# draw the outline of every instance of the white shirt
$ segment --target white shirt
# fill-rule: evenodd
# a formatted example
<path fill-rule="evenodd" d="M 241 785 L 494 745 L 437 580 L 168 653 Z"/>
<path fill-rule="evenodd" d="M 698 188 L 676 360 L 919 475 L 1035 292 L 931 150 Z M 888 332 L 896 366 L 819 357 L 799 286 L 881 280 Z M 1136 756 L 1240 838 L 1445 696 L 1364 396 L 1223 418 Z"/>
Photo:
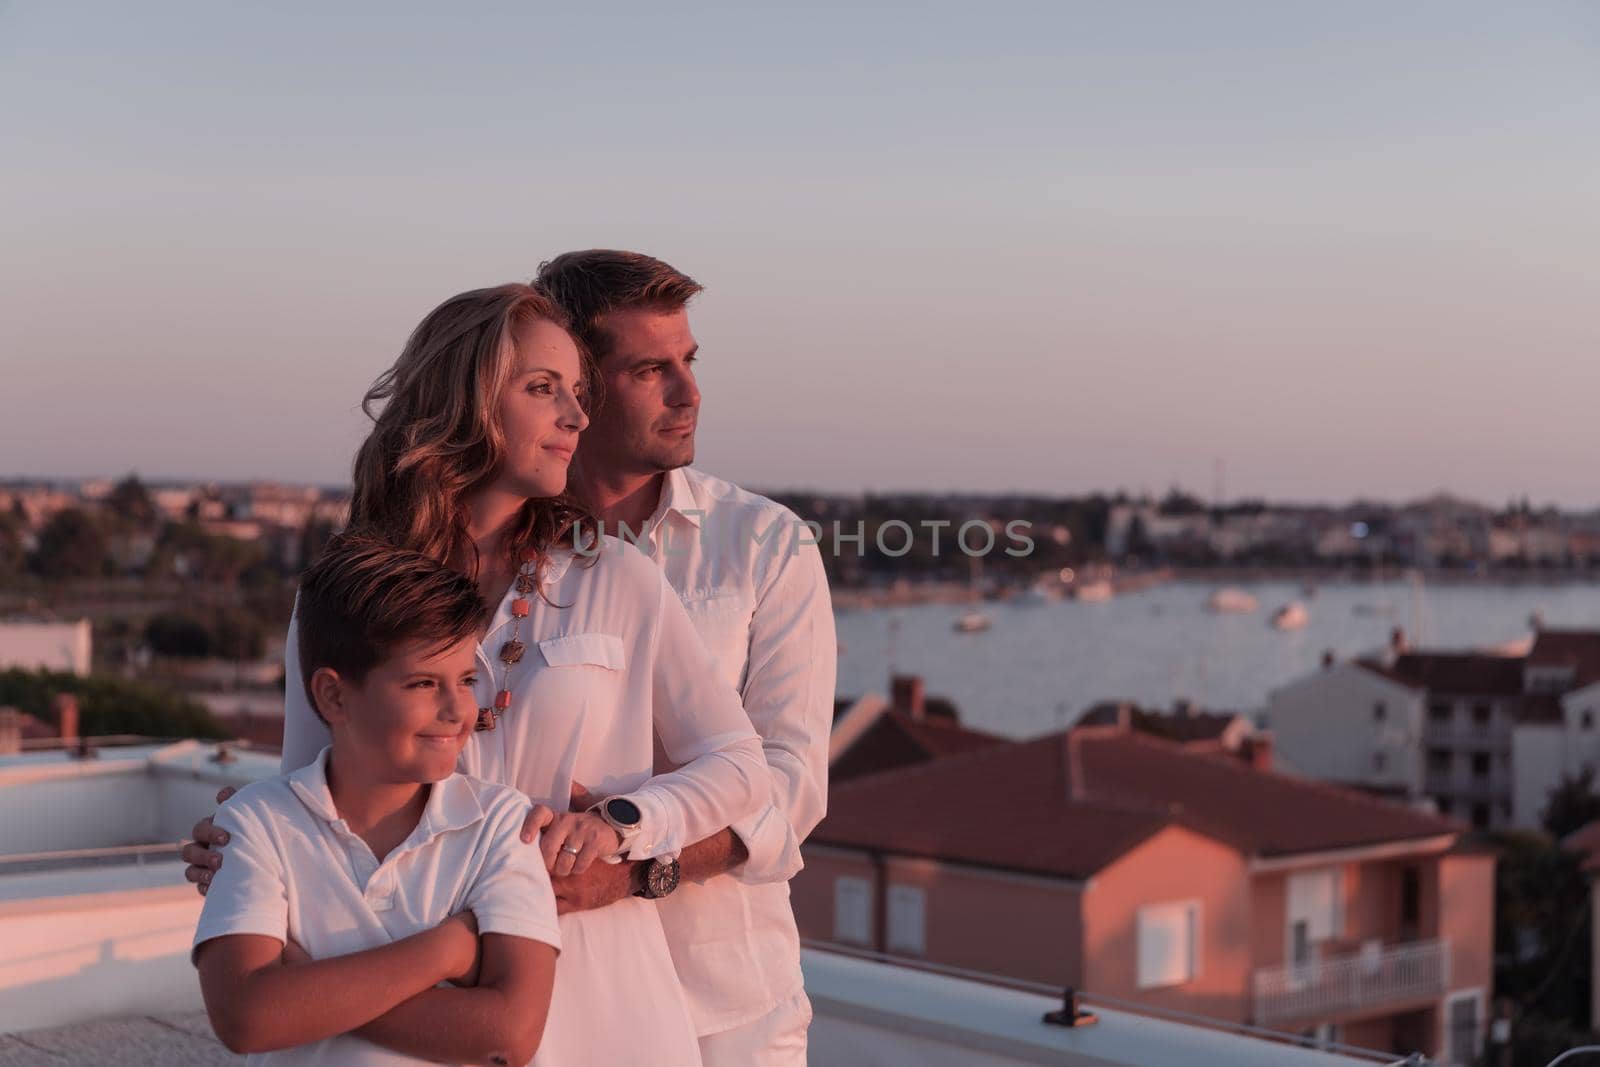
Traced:
<path fill-rule="evenodd" d="M 561 947 L 553 892 L 539 852 L 519 840 L 529 801 L 516 790 L 457 774 L 432 785 L 421 820 L 405 841 L 380 861 L 337 813 L 326 780 L 326 748 L 314 761 L 292 773 L 250 784 L 220 807 L 214 821 L 231 835 L 224 863 L 215 875 L 204 901 L 194 945 L 225 935 L 252 934 L 294 940 L 318 960 L 381 946 L 430 928 L 462 910 L 473 909 L 480 931 L 522 937 Z M 348 1035 L 247 1058 L 251 1065 L 349 1065 L 368 1066 L 426 1063 Z"/>
<path fill-rule="evenodd" d="M 726 876 L 682 886 L 658 904 L 673 958 L 702 1035 L 726 1031 L 762 1016 L 803 990 L 798 933 L 789 900 L 788 880 L 801 869 L 800 844 L 825 814 L 837 653 L 834 619 L 820 552 L 796 515 L 777 503 L 690 467 L 667 473 L 660 502 L 641 545 L 663 569 L 727 683 L 739 689 L 745 712 L 761 737 L 774 782 L 770 801 L 761 811 L 730 824 L 749 852 L 749 860 Z"/>
<path fill-rule="evenodd" d="M 635 548 L 608 537 L 592 562 L 565 550 L 552 555 L 541 595 L 528 594 L 531 610 L 520 630 L 527 654 L 510 672 L 512 703 L 493 732 L 475 733 L 463 754 L 461 768 L 471 775 L 516 787 L 537 802 L 565 811 L 574 781 L 601 795 L 627 795 L 642 810 L 641 830 L 629 840 L 629 859 L 669 856 L 747 816 L 770 796 L 772 776 L 737 694 L 722 678 L 663 573 Z M 654 903 L 631 897 L 606 908 L 561 916 L 562 942 L 549 1020 L 536 1065 L 588 1065 L 645 1061 L 656 1067 L 700 1064 L 696 1035 Z M 311 710 L 301 684 L 293 621 L 288 642 L 284 766 L 309 759 L 326 728 Z M 511 632 L 514 590 L 509 588 L 479 649 L 479 702 L 487 707 L 506 675 L 497 653 Z M 652 733 L 659 736 L 678 771 L 653 776 Z"/>

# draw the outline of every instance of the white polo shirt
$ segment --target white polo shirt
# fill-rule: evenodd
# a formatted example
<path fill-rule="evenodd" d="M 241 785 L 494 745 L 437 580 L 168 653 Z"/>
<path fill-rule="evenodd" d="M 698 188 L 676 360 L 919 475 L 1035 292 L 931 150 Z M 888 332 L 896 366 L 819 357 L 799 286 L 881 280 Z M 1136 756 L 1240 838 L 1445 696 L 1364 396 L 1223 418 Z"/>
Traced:
<path fill-rule="evenodd" d="M 683 883 L 677 892 L 656 903 L 700 1035 L 720 1033 L 756 1020 L 803 990 L 799 937 L 789 898 L 788 880 L 801 869 L 800 844 L 825 814 L 837 654 L 835 626 L 822 558 L 811 534 L 789 508 L 691 467 L 669 471 L 641 548 L 662 568 L 714 661 L 719 678 L 738 690 L 746 715 L 759 734 L 772 777 L 772 793 L 762 809 L 730 825 L 748 850 L 748 860 L 726 877 Z"/>
<path fill-rule="evenodd" d="M 775 792 L 774 775 L 750 715 L 662 570 L 635 547 L 609 538 L 590 561 L 567 549 L 552 551 L 540 594 L 527 594 L 529 613 L 519 625 L 514 619 L 515 585 L 507 587 L 479 649 L 479 707 L 489 704 L 508 678 L 513 697 L 494 731 L 473 733 L 458 766 L 475 777 L 514 786 L 534 800 L 565 811 L 575 782 L 602 796 L 626 795 L 641 808 L 641 828 L 627 841 L 629 859 L 668 856 L 758 812 Z M 562 946 L 550 1012 L 536 1062 L 541 1067 L 598 1067 L 639 1062 L 655 1067 L 700 1067 L 701 1059 L 692 1004 L 679 981 L 656 902 L 630 897 L 608 906 L 561 916 Z M 326 743 L 327 729 L 311 709 L 302 685 L 290 684 L 286 692 L 283 769 L 299 767 Z M 526 648 L 523 657 L 509 673 L 497 654 L 514 631 Z M 296 623 L 291 624 L 285 659 L 288 678 L 299 678 Z M 658 738 L 676 770 L 656 774 L 652 739 Z M 797 949 L 779 964 L 799 978 Z M 743 930 L 742 912 L 726 916 L 728 929 Z"/>
<path fill-rule="evenodd" d="M 290 936 L 318 960 L 377 947 L 430 928 L 462 910 L 473 910 L 480 932 L 517 936 L 561 947 L 553 892 L 538 848 L 523 844 L 519 835 L 530 801 L 518 790 L 457 774 L 432 785 L 421 820 L 407 839 L 380 862 L 336 812 L 326 779 L 327 747 L 314 761 L 295 772 L 248 785 L 219 808 L 214 823 L 231 834 L 225 861 L 217 871 L 206 896 L 193 945 L 224 935 L 255 934 L 282 940 Z M 348 1035 L 307 1045 L 248 1057 L 248 1064 L 295 1065 L 389 1065 L 425 1063 Z"/>

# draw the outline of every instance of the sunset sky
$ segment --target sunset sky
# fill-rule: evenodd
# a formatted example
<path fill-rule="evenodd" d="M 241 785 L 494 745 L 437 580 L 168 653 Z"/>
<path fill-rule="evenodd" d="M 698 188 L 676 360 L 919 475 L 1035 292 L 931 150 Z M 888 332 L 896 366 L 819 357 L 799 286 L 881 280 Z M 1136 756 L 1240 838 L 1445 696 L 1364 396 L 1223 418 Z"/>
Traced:
<path fill-rule="evenodd" d="M 356 404 L 422 314 L 454 291 L 531 276 L 541 259 L 577 246 L 633 247 L 665 258 L 708 286 L 692 317 L 703 347 L 700 466 L 752 486 L 828 489 L 1210 490 L 1220 460 L 1228 493 L 1300 500 L 1417 496 L 1443 487 L 1497 504 L 1512 496 L 1593 508 L 1600 491 L 1600 5 L 1592 3 L 1169 3 L 827 5 L 652 5 L 605 14 L 523 5 L 325 5 L 0 3 L 0 477 L 102 475 L 343 482 L 364 426 Z"/>

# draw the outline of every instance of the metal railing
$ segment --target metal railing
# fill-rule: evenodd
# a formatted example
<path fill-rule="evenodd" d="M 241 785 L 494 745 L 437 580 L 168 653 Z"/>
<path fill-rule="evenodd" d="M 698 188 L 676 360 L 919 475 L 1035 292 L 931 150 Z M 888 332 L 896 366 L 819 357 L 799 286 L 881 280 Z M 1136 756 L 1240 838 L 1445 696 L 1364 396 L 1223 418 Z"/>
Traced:
<path fill-rule="evenodd" d="M 1448 941 L 1435 939 L 1394 946 L 1380 947 L 1258 970 L 1254 977 L 1255 1019 L 1261 1023 L 1313 1019 L 1416 999 L 1443 996 L 1450 979 L 1450 946 Z"/>
<path fill-rule="evenodd" d="M 1433 1062 L 1417 1054 L 1399 1058 L 1393 1053 L 1335 1042 L 1323 1041 L 1298 1033 L 1245 1023 L 1240 1023 L 1080 990 L 1076 993 L 1080 1002 L 1159 1020 L 1203 1028 L 1208 1030 L 1298 1047 L 1316 1049 L 1391 1067 L 1426 1067 Z M 1063 987 L 1037 981 L 1000 975 L 811 938 L 801 938 L 801 945 L 807 949 L 1013 990 L 1053 997 L 1062 997 Z"/>
<path fill-rule="evenodd" d="M 170 863 L 181 859 L 179 841 L 147 844 L 13 854 L 0 856 L 0 876 L 94 866 L 139 866 Z"/>

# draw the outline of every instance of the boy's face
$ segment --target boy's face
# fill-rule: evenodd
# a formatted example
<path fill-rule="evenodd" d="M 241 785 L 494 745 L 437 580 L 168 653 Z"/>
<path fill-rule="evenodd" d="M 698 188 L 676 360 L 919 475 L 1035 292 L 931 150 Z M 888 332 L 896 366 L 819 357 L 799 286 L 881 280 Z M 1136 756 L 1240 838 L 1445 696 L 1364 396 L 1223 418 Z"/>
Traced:
<path fill-rule="evenodd" d="M 391 783 L 440 781 L 454 772 L 457 758 L 474 728 L 477 704 L 473 689 L 478 677 L 474 640 L 466 639 L 442 649 L 423 641 L 406 644 L 371 669 L 360 685 L 338 678 L 337 693 L 319 694 L 319 705 L 333 730 L 335 742 L 376 781 Z"/>

